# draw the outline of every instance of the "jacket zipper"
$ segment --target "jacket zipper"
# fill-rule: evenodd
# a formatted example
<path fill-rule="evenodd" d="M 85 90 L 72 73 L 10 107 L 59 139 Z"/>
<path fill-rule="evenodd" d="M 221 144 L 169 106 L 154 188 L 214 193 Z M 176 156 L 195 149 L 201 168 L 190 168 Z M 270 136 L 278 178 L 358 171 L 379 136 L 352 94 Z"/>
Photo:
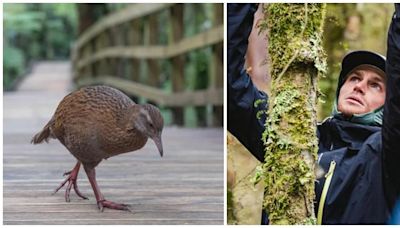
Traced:
<path fill-rule="evenodd" d="M 330 163 L 329 171 L 328 172 L 325 176 L 326 179 L 324 185 L 320 200 L 318 210 L 317 220 L 317 224 L 320 225 L 322 224 L 323 211 L 327 193 L 328 192 L 332 177 L 335 169 L 336 163 L 333 159 Z"/>

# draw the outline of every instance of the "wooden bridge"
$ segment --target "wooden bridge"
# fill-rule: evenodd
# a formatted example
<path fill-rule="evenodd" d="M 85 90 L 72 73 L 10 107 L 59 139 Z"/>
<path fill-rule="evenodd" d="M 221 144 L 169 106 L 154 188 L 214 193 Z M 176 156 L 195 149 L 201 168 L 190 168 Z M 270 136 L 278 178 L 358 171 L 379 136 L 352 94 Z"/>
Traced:
<path fill-rule="evenodd" d="M 101 84 L 107 84 L 117 88 L 132 96 L 139 97 L 171 110 L 174 124 L 183 125 L 185 112 L 183 108 L 188 106 L 197 107 L 204 107 L 210 111 L 211 115 L 198 114 L 201 110 L 197 109 L 197 116 L 208 116 L 208 120 L 202 120 L 206 126 L 222 126 L 223 114 L 223 27 L 223 4 L 130 4 L 125 8 L 116 12 L 96 23 L 80 35 L 73 48 L 72 55 L 73 79 L 78 85 Z M 196 54 L 204 55 L 206 71 L 188 74 L 189 70 L 188 66 L 196 65 L 189 56 Z M 202 21 L 189 23 L 187 18 L 197 18 L 198 14 L 205 14 L 205 11 L 212 15 L 207 21 L 206 16 L 202 15 Z M 193 76 L 200 78 L 203 83 L 196 83 L 190 87 L 187 83 Z"/>
<path fill-rule="evenodd" d="M 106 209 L 102 214 L 97 208 L 95 198 L 85 173 L 81 171 L 78 182 L 82 192 L 88 196 L 89 200 L 80 199 L 71 191 L 71 202 L 67 203 L 64 199 L 64 191 L 51 194 L 64 178 L 62 174 L 73 167 L 75 160 L 57 140 L 52 140 L 49 144 L 31 145 L 30 138 L 42 128 L 52 115 L 59 101 L 67 94 L 70 87 L 70 68 L 68 62 L 41 62 L 34 67 L 32 73 L 23 82 L 17 91 L 4 93 L 3 200 L 3 224 L 223 224 L 224 195 L 223 186 L 223 128 L 204 128 L 196 129 L 168 127 L 163 131 L 164 157 L 160 158 L 156 147 L 151 141 L 141 150 L 114 157 L 102 162 L 97 169 L 98 183 L 107 199 L 130 204 L 134 213 Z"/>

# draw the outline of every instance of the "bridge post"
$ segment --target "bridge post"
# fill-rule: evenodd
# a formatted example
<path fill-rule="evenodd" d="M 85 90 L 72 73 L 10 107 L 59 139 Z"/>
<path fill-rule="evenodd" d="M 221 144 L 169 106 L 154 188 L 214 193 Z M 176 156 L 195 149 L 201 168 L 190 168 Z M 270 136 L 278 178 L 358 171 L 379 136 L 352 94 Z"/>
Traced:
<path fill-rule="evenodd" d="M 223 88 L 223 41 L 212 46 L 212 56 L 210 59 L 209 69 L 210 71 L 210 84 L 209 89 Z M 222 126 L 223 122 L 223 106 L 212 106 L 212 119 L 210 125 L 215 126 Z M 213 8 L 214 6 L 213 26 L 222 25 L 223 23 L 223 3 L 213 4 Z"/>
<path fill-rule="evenodd" d="M 147 41 L 146 41 L 145 45 L 158 45 L 159 30 L 158 15 L 154 14 L 153 14 L 148 17 L 147 26 L 146 24 L 145 28 L 147 32 L 146 37 Z M 160 71 L 159 62 L 157 59 L 153 59 L 149 58 L 151 59 L 146 60 L 148 69 L 147 82 L 148 85 L 155 87 L 159 87 L 159 79 Z"/>
<path fill-rule="evenodd" d="M 173 92 L 179 92 L 184 90 L 184 72 L 185 60 L 183 55 L 179 55 L 172 58 L 172 86 Z M 170 40 L 170 43 L 175 43 L 183 38 L 183 4 L 177 4 L 171 7 L 171 11 L 172 35 L 172 40 Z M 172 107 L 173 119 L 173 123 L 182 126 L 184 123 L 184 113 L 182 107 Z"/>
<path fill-rule="evenodd" d="M 107 30 L 108 46 L 108 47 L 112 47 L 116 45 L 116 35 L 118 32 L 117 27 L 115 26 L 108 28 Z M 117 59 L 113 57 L 109 58 L 107 58 L 107 60 L 109 68 L 109 75 L 117 76 Z"/>
<path fill-rule="evenodd" d="M 129 36 L 128 40 L 129 40 L 128 44 L 131 46 L 139 46 L 141 42 L 141 34 L 142 34 L 140 30 L 140 21 L 139 19 L 135 19 L 130 22 L 130 27 Z M 134 82 L 138 82 L 139 81 L 140 71 L 140 60 L 136 58 L 132 58 L 131 63 L 131 75 L 130 79 L 134 81 Z"/>

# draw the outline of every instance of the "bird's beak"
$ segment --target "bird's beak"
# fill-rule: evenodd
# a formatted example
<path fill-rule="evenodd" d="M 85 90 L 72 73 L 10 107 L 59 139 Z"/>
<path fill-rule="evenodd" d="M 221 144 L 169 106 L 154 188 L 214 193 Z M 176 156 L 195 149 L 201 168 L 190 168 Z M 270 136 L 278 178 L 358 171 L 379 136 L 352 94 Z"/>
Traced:
<path fill-rule="evenodd" d="M 157 136 L 153 138 L 153 140 L 155 143 L 157 147 L 161 157 L 163 157 L 163 147 L 161 138 L 161 134 L 157 135 Z"/>

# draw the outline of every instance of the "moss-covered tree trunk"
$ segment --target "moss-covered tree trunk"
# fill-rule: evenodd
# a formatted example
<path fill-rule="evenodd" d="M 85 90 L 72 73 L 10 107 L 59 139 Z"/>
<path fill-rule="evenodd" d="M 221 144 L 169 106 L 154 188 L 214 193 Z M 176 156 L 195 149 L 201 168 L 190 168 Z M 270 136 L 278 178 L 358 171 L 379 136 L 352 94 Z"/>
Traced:
<path fill-rule="evenodd" d="M 318 77 L 325 72 L 326 67 L 325 58 L 321 42 L 321 37 L 325 11 L 325 4 L 268 4 L 265 9 L 266 20 L 261 25 L 269 30 L 269 53 L 271 64 L 271 72 L 272 82 L 266 130 L 263 137 L 266 148 L 265 162 L 263 166 L 263 173 L 265 184 L 264 207 L 269 216 L 270 224 L 315 224 L 314 205 L 315 196 L 314 191 L 314 182 L 315 178 L 314 169 L 318 148 L 318 141 L 316 135 L 316 110 L 318 89 L 317 84 Z"/>

